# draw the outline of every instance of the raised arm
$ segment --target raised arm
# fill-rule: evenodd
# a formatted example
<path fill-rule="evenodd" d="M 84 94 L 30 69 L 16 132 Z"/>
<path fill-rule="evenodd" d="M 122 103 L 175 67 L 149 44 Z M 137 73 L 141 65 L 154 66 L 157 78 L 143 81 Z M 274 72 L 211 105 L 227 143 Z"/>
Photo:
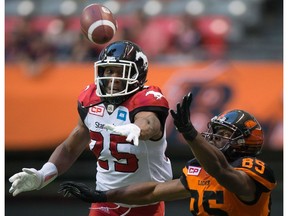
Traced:
<path fill-rule="evenodd" d="M 178 103 L 176 111 L 171 110 L 171 114 L 174 120 L 174 123 L 177 129 L 184 137 L 196 158 L 207 173 L 216 178 L 219 183 L 230 191 L 234 193 L 243 200 L 248 201 L 252 201 L 255 197 L 255 193 L 256 187 L 254 182 L 245 172 L 233 169 L 233 168 L 228 162 L 225 156 L 219 149 L 207 142 L 202 135 L 198 133 L 191 122 L 190 117 L 190 105 L 192 101 L 192 94 L 190 93 L 183 98 L 182 104 Z"/>

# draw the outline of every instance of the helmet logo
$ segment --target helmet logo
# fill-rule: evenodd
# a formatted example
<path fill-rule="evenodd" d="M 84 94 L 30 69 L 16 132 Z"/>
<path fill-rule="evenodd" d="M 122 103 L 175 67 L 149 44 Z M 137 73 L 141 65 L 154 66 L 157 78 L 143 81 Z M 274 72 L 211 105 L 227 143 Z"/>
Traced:
<path fill-rule="evenodd" d="M 136 58 L 135 56 L 136 60 L 139 60 L 139 58 L 142 58 L 143 62 L 143 65 L 146 71 L 148 67 L 148 60 L 146 55 L 142 52 L 136 52 Z"/>
<path fill-rule="evenodd" d="M 160 92 L 150 91 L 149 91 L 144 95 L 147 96 L 151 94 L 155 96 L 154 97 L 158 100 L 162 98 L 163 96 Z"/>
<path fill-rule="evenodd" d="M 244 125 L 248 128 L 253 128 L 258 124 L 256 122 L 252 120 L 247 120 L 249 121 L 244 122 Z"/>

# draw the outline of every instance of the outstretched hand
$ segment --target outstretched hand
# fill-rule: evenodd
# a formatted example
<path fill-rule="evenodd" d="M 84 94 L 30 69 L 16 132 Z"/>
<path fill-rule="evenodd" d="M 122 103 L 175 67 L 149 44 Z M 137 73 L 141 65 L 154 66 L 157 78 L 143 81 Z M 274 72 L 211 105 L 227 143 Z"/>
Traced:
<path fill-rule="evenodd" d="M 11 188 L 10 186 L 9 192 L 13 194 L 13 196 L 15 196 L 22 192 L 35 190 L 40 188 L 43 181 L 43 174 L 39 171 L 33 168 L 23 168 L 21 172 L 15 174 L 11 177 L 9 178 L 9 182 L 12 183 Z"/>
<path fill-rule="evenodd" d="M 184 138 L 191 141 L 194 140 L 198 133 L 195 129 L 191 122 L 190 117 L 190 107 L 192 100 L 193 102 L 193 97 L 192 93 L 189 93 L 183 97 L 182 104 L 182 106 L 180 102 L 178 103 L 177 104 L 176 111 L 174 110 L 170 110 L 171 116 L 172 116 L 174 120 L 174 124 L 176 128 L 179 132 L 183 134 Z"/>
<path fill-rule="evenodd" d="M 59 193 L 63 193 L 63 196 L 66 197 L 73 196 L 86 202 L 90 203 L 101 202 L 105 202 L 107 201 L 107 197 L 104 191 L 97 191 L 88 187 L 88 186 L 82 183 L 81 183 L 70 181 L 66 182 L 64 182 L 60 184 L 60 188 L 58 192 Z"/>

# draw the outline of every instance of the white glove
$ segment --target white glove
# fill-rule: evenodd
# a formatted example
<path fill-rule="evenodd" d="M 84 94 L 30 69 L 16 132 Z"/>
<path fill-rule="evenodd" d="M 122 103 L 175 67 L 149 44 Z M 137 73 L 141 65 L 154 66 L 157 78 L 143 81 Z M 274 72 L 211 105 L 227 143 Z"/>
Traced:
<path fill-rule="evenodd" d="M 15 196 L 20 193 L 22 192 L 34 190 L 39 188 L 43 180 L 43 176 L 42 173 L 33 168 L 23 168 L 22 171 L 24 172 L 20 172 L 15 174 L 11 177 L 10 176 L 9 180 L 12 184 L 12 185 L 9 191 L 11 194 L 12 192 L 14 197 Z"/>
<path fill-rule="evenodd" d="M 130 142 L 133 140 L 134 145 L 137 146 L 139 145 L 139 138 L 141 130 L 138 126 L 134 124 L 130 124 L 118 126 L 116 126 L 109 124 L 105 124 L 104 127 L 106 129 L 123 136 L 127 136 L 126 141 Z"/>
<path fill-rule="evenodd" d="M 55 179 L 57 177 L 58 173 L 56 166 L 52 163 L 48 162 L 44 164 L 41 170 L 37 170 L 33 168 L 23 168 L 21 172 L 15 174 L 11 177 L 9 178 L 9 182 L 13 184 L 12 185 L 9 190 L 9 193 L 13 193 L 13 197 L 22 192 L 29 191 L 30 191 L 43 188 L 45 186 Z"/>

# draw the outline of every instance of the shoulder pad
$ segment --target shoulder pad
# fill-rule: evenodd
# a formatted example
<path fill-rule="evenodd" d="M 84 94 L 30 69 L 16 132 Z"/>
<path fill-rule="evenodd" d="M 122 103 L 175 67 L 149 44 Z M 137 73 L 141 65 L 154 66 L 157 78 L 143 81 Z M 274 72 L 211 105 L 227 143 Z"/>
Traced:
<path fill-rule="evenodd" d="M 81 106 L 85 108 L 101 102 L 101 98 L 96 95 L 96 86 L 94 83 L 87 86 L 86 87 L 80 94 L 78 98 L 78 102 L 82 105 Z"/>
<path fill-rule="evenodd" d="M 276 186 L 276 182 L 274 174 L 272 169 L 265 163 L 259 159 L 258 159 L 254 157 L 242 157 L 235 161 L 231 164 L 235 169 L 241 170 L 245 172 L 252 178 L 270 190 L 271 190 Z"/>
<path fill-rule="evenodd" d="M 150 87 L 145 86 L 141 91 L 139 91 L 126 101 L 124 102 L 126 106 L 130 108 L 131 111 L 140 107 L 163 107 L 167 109 L 169 109 L 169 105 L 167 100 L 162 93 L 159 87 L 153 86 L 148 86 Z"/>

